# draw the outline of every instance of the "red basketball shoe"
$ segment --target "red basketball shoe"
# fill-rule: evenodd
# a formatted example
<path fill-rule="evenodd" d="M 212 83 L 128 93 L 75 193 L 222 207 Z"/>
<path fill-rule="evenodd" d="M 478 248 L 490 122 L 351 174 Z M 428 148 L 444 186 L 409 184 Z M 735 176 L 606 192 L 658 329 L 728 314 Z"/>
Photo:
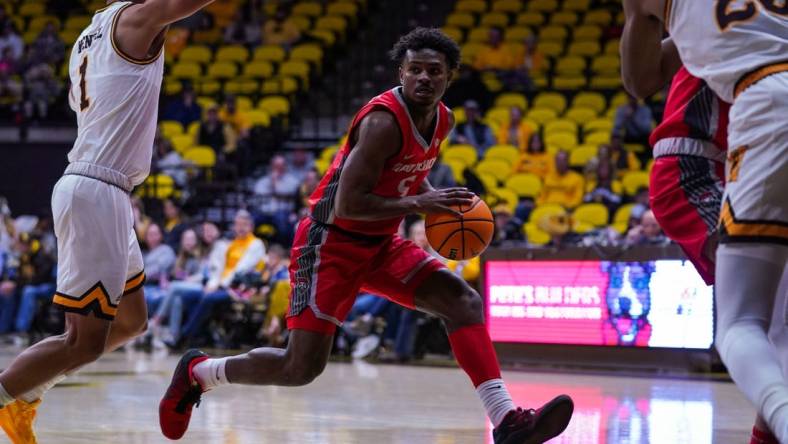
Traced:
<path fill-rule="evenodd" d="M 193 376 L 193 367 L 198 363 L 208 359 L 208 355 L 197 350 L 188 350 L 180 360 L 176 368 L 169 386 L 159 405 L 159 416 L 161 432 L 169 439 L 178 440 L 184 435 L 188 427 L 193 407 L 199 405 L 203 389 Z"/>
<path fill-rule="evenodd" d="M 493 432 L 494 444 L 540 444 L 561 434 L 567 427 L 572 416 L 574 407 L 572 399 L 565 395 L 560 395 L 536 410 L 530 409 L 526 410 L 519 408 L 508 413 L 502 422 Z"/>

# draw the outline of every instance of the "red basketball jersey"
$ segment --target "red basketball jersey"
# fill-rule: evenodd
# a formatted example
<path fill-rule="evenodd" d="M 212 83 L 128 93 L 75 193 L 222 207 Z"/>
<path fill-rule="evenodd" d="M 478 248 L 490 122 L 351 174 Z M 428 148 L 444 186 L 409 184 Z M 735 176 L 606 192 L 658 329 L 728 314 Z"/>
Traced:
<path fill-rule="evenodd" d="M 717 97 L 704 81 L 693 76 L 682 66 L 673 78 L 666 104 L 662 123 L 654 129 L 650 137 L 650 143 L 653 147 L 661 140 L 672 138 L 687 138 L 712 142 L 721 151 L 727 151 L 727 138 L 728 116 L 730 105 Z M 693 154 L 678 152 L 674 154 Z"/>
<path fill-rule="evenodd" d="M 363 221 L 336 217 L 335 212 L 335 204 L 339 181 L 347 158 L 353 148 L 351 139 L 362 119 L 372 111 L 387 110 L 395 116 L 402 136 L 402 146 L 398 153 L 387 161 L 378 182 L 372 192 L 380 197 L 397 198 L 418 194 L 418 190 L 430 171 L 438 156 L 441 143 L 447 136 L 450 130 L 449 110 L 442 102 L 438 104 L 437 119 L 432 137 L 429 141 L 424 140 L 415 126 L 405 103 L 400 86 L 374 97 L 356 115 L 350 127 L 348 139 L 339 151 L 317 188 L 309 198 L 312 218 L 322 223 L 336 226 L 347 231 L 368 235 L 388 235 L 396 233 L 403 217 L 399 217 L 377 221 Z"/>

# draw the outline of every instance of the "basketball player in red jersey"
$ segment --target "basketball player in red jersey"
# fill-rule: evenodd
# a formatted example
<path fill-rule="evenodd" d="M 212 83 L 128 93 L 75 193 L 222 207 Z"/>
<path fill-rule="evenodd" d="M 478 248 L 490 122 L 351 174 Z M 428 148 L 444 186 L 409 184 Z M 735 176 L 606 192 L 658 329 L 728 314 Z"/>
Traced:
<path fill-rule="evenodd" d="M 693 76 L 682 66 L 677 50 L 669 38 L 662 43 L 661 69 L 647 69 L 631 79 L 637 83 L 631 87 L 641 96 L 653 95 L 672 79 L 662 122 L 652 133 L 650 139 L 655 160 L 651 173 L 649 190 L 651 207 L 663 231 L 680 246 L 708 286 L 715 283 L 715 256 L 717 244 L 717 229 L 724 188 L 725 164 L 727 149 L 728 120 L 730 105 L 719 98 L 704 81 Z M 760 415 L 753 428 L 750 444 L 779 444 Z M 643 41 L 638 39 L 625 39 L 626 50 L 641 51 L 638 47 Z"/>
<path fill-rule="evenodd" d="M 193 406 L 199 402 L 202 393 L 223 384 L 298 386 L 308 384 L 323 371 L 330 353 L 336 328 L 343 322 L 360 289 L 385 296 L 403 306 L 435 314 L 444 320 L 457 362 L 470 377 L 494 426 L 494 443 L 541 443 L 560 434 L 567 427 L 573 411 L 573 402 L 567 395 L 558 396 L 537 410 L 516 408 L 502 381 L 496 355 L 485 325 L 482 301 L 478 293 L 422 249 L 395 234 L 400 223 L 406 214 L 452 212 L 450 205 L 469 204 L 473 194 L 462 188 L 433 190 L 426 177 L 455 121 L 450 111 L 440 101 L 460 60 L 457 44 L 437 29 L 418 28 L 400 39 L 390 54 L 399 65 L 400 86 L 377 96 L 361 109 L 350 126 L 348 139 L 311 198 L 311 216 L 299 224 L 293 246 L 290 273 L 292 291 L 287 321 L 291 334 L 287 349 L 259 348 L 245 354 L 215 360 L 196 350 L 185 353 L 160 404 L 160 424 L 165 437 L 178 440 L 186 431 Z"/>

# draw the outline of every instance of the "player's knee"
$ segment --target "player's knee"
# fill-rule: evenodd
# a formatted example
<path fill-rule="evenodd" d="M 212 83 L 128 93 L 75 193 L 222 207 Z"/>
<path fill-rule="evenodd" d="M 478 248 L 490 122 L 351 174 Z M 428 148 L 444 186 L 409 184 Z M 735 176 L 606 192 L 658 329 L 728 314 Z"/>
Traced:
<path fill-rule="evenodd" d="M 465 287 L 462 292 L 457 305 L 457 311 L 456 316 L 452 319 L 452 323 L 459 325 L 466 325 L 483 323 L 483 302 L 480 295 L 476 291 L 469 287 Z"/>
<path fill-rule="evenodd" d="M 77 335 L 68 333 L 64 335 L 64 343 L 68 349 L 73 365 L 84 365 L 95 361 L 101 357 L 105 350 L 106 336 Z"/>
<path fill-rule="evenodd" d="M 288 356 L 287 363 L 286 378 L 289 386 L 301 386 L 309 384 L 317 378 L 323 371 L 327 363 L 316 358 L 297 359 L 292 356 Z"/>

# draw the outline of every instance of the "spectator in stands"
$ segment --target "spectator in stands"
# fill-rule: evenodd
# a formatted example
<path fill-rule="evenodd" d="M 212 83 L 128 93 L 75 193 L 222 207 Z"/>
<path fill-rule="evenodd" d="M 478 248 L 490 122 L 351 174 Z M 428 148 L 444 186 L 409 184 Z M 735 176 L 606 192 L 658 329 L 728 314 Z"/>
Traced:
<path fill-rule="evenodd" d="M 648 145 L 648 139 L 652 129 L 653 119 L 651 109 L 647 106 L 640 103 L 636 97 L 628 94 L 628 103 L 623 105 L 619 106 L 616 112 L 613 130 L 613 134 L 621 136 L 625 143 L 632 143 Z"/>
<path fill-rule="evenodd" d="M 646 210 L 642 215 L 638 224 L 631 228 L 626 235 L 625 244 L 629 246 L 646 245 L 664 245 L 669 243 L 670 241 L 664 234 L 655 217 L 651 210 Z"/>
<path fill-rule="evenodd" d="M 476 147 L 479 159 L 483 158 L 484 154 L 489 147 L 495 144 L 495 140 L 492 129 L 481 120 L 481 114 L 478 103 L 472 100 L 465 102 L 464 107 L 466 118 L 466 122 L 460 124 L 455 127 L 452 133 L 451 142 L 455 144 L 468 144 Z"/>
<path fill-rule="evenodd" d="M 237 102 L 235 96 L 231 95 L 226 95 L 224 105 L 219 112 L 219 119 L 223 122 L 229 124 L 233 130 L 239 137 L 244 138 L 248 136 L 251 125 L 248 119 L 244 113 L 237 109 Z"/>
<path fill-rule="evenodd" d="M 7 73 L 0 71 L 0 115 L 5 117 L 7 121 L 11 121 L 10 117 L 14 114 L 18 112 L 23 96 L 23 86 L 18 80 Z"/>
<path fill-rule="evenodd" d="M 286 238 L 288 233 L 292 232 L 292 222 L 289 217 L 295 210 L 295 201 L 300 185 L 299 180 L 288 171 L 288 163 L 283 155 L 275 155 L 271 160 L 268 174 L 258 179 L 254 186 L 254 193 L 263 198 L 259 211 L 263 214 L 263 220 L 257 220 L 262 223 L 268 222 L 273 224 Z"/>
<path fill-rule="evenodd" d="M 555 162 L 554 157 L 545 151 L 545 146 L 541 134 L 537 132 L 532 134 L 529 139 L 527 146 L 527 150 L 521 153 L 519 160 L 514 170 L 517 172 L 534 174 L 543 180 L 553 171 Z"/>
<path fill-rule="evenodd" d="M 6 49 L 10 49 L 11 55 L 15 62 L 20 62 L 24 54 L 24 41 L 17 31 L 13 21 L 7 21 L 0 29 L 0 52 L 4 52 Z"/>
<path fill-rule="evenodd" d="M 0 254 L 10 252 L 12 247 L 15 234 L 14 222 L 11 213 L 7 200 L 4 196 L 0 195 Z"/>
<path fill-rule="evenodd" d="M 453 170 L 447 164 L 443 163 L 441 158 L 438 156 L 428 176 L 428 179 L 431 185 L 437 189 L 447 188 L 456 186 Z"/>
<path fill-rule="evenodd" d="M 289 9 L 287 5 L 283 4 L 278 6 L 273 17 L 269 19 L 264 23 L 263 30 L 263 40 L 265 44 L 282 46 L 289 48 L 301 39 L 301 32 L 293 20 L 289 18 Z"/>
<path fill-rule="evenodd" d="M 491 95 L 486 86 L 481 79 L 480 73 L 468 65 L 463 64 L 459 67 L 457 76 L 451 83 L 442 101 L 448 106 L 452 108 L 460 106 L 469 100 L 473 100 L 483 108 L 487 108 L 490 105 Z"/>
<path fill-rule="evenodd" d="M 40 64 L 57 65 L 65 59 L 65 46 L 58 36 L 56 26 L 54 22 L 48 22 L 39 35 L 30 46 L 28 53 L 28 66 L 35 66 Z"/>
<path fill-rule="evenodd" d="M 499 246 L 508 246 L 525 242 L 525 237 L 522 229 L 523 221 L 514 215 L 507 204 L 502 203 L 495 206 L 493 211 L 496 229 L 495 234 L 493 238 L 492 245 Z"/>
<path fill-rule="evenodd" d="M 13 56 L 12 50 L 9 46 L 4 48 L 0 49 L 0 75 L 5 75 L 10 76 L 16 74 L 18 68 L 17 64 L 17 60 Z"/>
<path fill-rule="evenodd" d="M 161 301 L 164 297 L 164 292 L 162 288 L 166 286 L 169 280 L 169 275 L 175 263 L 176 257 L 174 250 L 168 245 L 163 242 L 164 238 L 161 227 L 156 222 L 149 225 L 145 234 L 145 244 L 146 250 L 143 256 L 143 262 L 145 274 L 144 294 L 149 313 L 153 313 L 156 309 Z"/>
<path fill-rule="evenodd" d="M 555 169 L 547 175 L 544 181 L 541 194 L 538 201 L 539 204 L 558 204 L 563 206 L 568 209 L 572 209 L 579 205 L 582 201 L 584 193 L 584 180 L 582 175 L 569 169 L 569 155 L 566 151 L 562 150 L 555 155 Z"/>
<path fill-rule="evenodd" d="M 620 136 L 612 133 L 609 145 L 600 145 L 597 157 L 601 160 L 607 159 L 613 168 L 614 177 L 621 178 L 626 172 L 639 171 L 641 168 L 641 163 L 637 156 L 633 152 L 625 150 Z"/>
<path fill-rule="evenodd" d="M 537 222 L 539 228 L 545 232 L 550 236 L 550 240 L 547 245 L 548 247 L 559 248 L 563 248 L 577 245 L 581 241 L 581 237 L 571 229 L 571 217 L 565 212 L 560 213 L 545 215 L 541 220 Z"/>
<path fill-rule="evenodd" d="M 169 140 L 163 137 L 158 130 L 154 140 L 154 153 L 153 163 L 155 170 L 171 177 L 178 186 L 183 187 L 186 185 L 188 175 L 187 174 L 186 167 L 191 164 L 186 162 L 178 152 L 174 150 Z"/>
<path fill-rule="evenodd" d="M 134 228 L 139 242 L 141 243 L 144 239 L 148 227 L 153 221 L 145 212 L 143 201 L 138 197 L 134 196 L 132 199 L 132 207 L 134 218 Z"/>
<path fill-rule="evenodd" d="M 228 44 L 235 44 L 253 46 L 259 45 L 262 42 L 261 25 L 254 15 L 246 15 L 242 10 L 238 10 L 233 18 L 233 21 L 225 28 L 224 37 L 224 42 Z"/>
<path fill-rule="evenodd" d="M 526 74 L 530 76 L 530 73 L 534 71 L 541 71 L 544 67 L 545 60 L 543 55 L 538 48 L 538 41 L 534 35 L 530 35 L 524 39 L 523 43 L 524 45 L 524 51 L 520 59 L 521 62 L 518 68 Z"/>
<path fill-rule="evenodd" d="M 515 67 L 515 61 L 512 52 L 503 44 L 502 31 L 499 27 L 489 27 L 488 41 L 485 46 L 476 56 L 474 60 L 473 67 L 478 70 L 483 71 L 491 71 L 497 73 L 503 71 L 512 71 Z"/>
<path fill-rule="evenodd" d="M 583 201 L 589 203 L 600 203 L 606 206 L 611 215 L 621 203 L 622 199 L 621 195 L 622 191 L 622 186 L 620 182 L 614 181 L 612 167 L 610 162 L 600 159 L 596 163 L 596 167 L 594 179 L 586 182 L 586 193 Z"/>
<path fill-rule="evenodd" d="M 218 273 L 212 275 L 205 287 L 205 293 L 199 303 L 189 314 L 188 320 L 181 332 L 180 341 L 192 339 L 197 335 L 216 305 L 232 301 L 228 289 L 234 277 L 239 274 L 260 270 L 266 257 L 265 247 L 262 241 L 253 235 L 254 224 L 251 214 L 245 210 L 239 210 L 236 214 L 233 227 L 235 238 L 228 246 Z M 185 300 L 183 306 L 188 306 Z"/>
<path fill-rule="evenodd" d="M 521 152 L 525 152 L 529 145 L 530 138 L 534 133 L 534 129 L 530 123 L 523 120 L 523 111 L 517 106 L 510 107 L 509 120 L 506 124 L 500 126 L 497 136 L 497 143 L 512 145 L 520 149 Z"/>
<path fill-rule="evenodd" d="M 0 251 L 0 334 L 5 334 L 10 332 L 13 326 L 15 311 L 16 313 L 17 267 L 17 263 L 12 251 Z"/>
<path fill-rule="evenodd" d="M 297 210 L 298 220 L 309 215 L 309 198 L 319 184 L 320 177 L 317 171 L 313 169 L 306 174 L 299 188 L 299 196 L 297 204 Z"/>
<path fill-rule="evenodd" d="M 198 138 L 198 144 L 212 147 L 216 152 L 220 159 L 224 154 L 234 152 L 236 148 L 237 138 L 236 134 L 231 125 L 220 120 L 219 115 L 219 108 L 216 106 L 211 106 L 206 113 L 206 119 L 201 123 Z"/>
<path fill-rule="evenodd" d="M 27 92 L 27 98 L 24 104 L 25 114 L 28 119 L 32 119 L 35 116 L 43 120 L 47 119 L 49 114 L 49 107 L 57 98 L 61 90 L 61 86 L 55 76 L 54 68 L 49 64 L 42 63 L 31 66 L 26 72 L 24 76 L 25 80 L 25 88 Z"/>
<path fill-rule="evenodd" d="M 293 150 L 290 156 L 289 169 L 290 173 L 300 182 L 304 179 L 305 175 L 310 171 L 314 169 L 314 157 L 310 152 L 302 148 L 298 148 Z"/>
<path fill-rule="evenodd" d="M 162 205 L 164 220 L 163 230 L 164 232 L 164 243 L 168 244 L 173 250 L 177 248 L 180 242 L 183 231 L 187 229 L 188 227 L 183 217 L 180 207 L 171 199 L 165 199 Z"/>
<path fill-rule="evenodd" d="M 20 305 L 18 311 L 15 324 L 15 330 L 20 333 L 29 332 L 38 308 L 39 301 L 50 301 L 55 290 L 54 274 L 55 266 L 55 258 L 43 248 L 40 240 L 27 233 L 21 233 L 19 237 L 19 258 L 18 285 L 21 289 Z"/>
<path fill-rule="evenodd" d="M 185 86 L 182 91 L 180 98 L 173 100 L 169 103 L 162 116 L 162 120 L 172 120 L 180 122 L 185 129 L 193 122 L 201 120 L 202 111 L 201 107 L 196 101 L 195 91 L 189 86 Z"/>

